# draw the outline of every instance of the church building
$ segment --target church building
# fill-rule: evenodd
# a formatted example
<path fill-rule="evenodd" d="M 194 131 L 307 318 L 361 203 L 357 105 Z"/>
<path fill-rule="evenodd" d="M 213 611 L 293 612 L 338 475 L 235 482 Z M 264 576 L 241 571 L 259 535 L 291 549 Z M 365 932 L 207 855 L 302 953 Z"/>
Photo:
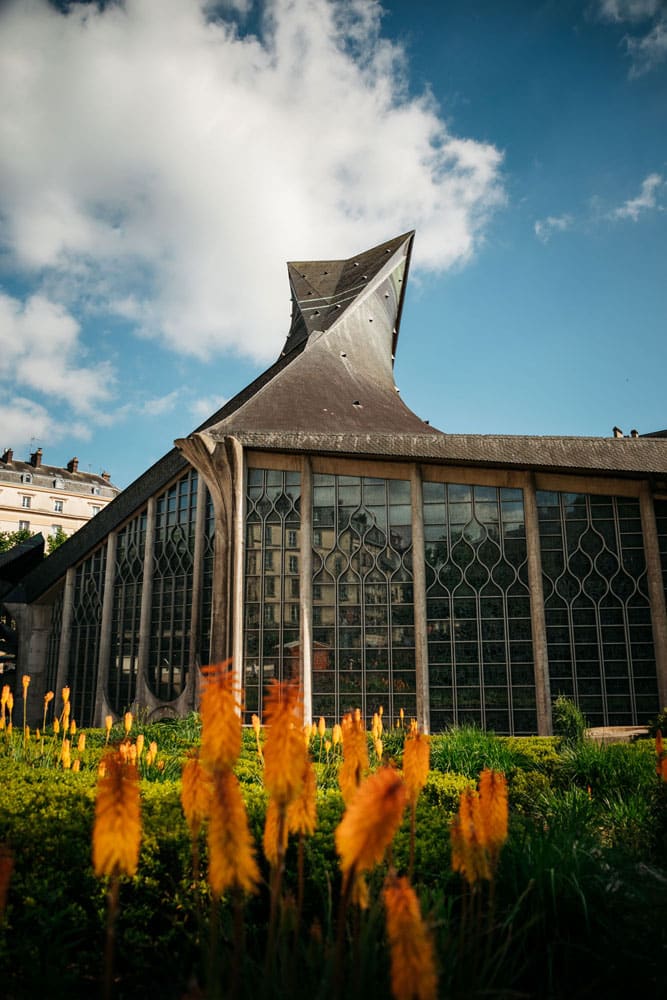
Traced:
<path fill-rule="evenodd" d="M 433 733 L 462 722 L 507 734 L 550 733 L 552 701 L 561 693 L 577 701 L 591 725 L 643 725 L 667 700 L 667 437 L 662 434 L 585 438 L 445 434 L 420 419 L 401 400 L 392 375 L 414 234 L 408 233 L 347 260 L 295 262 L 287 265 L 293 305 L 291 327 L 278 361 L 119 495 L 2 599 L 18 630 L 18 667 L 43 692 L 69 684 L 77 725 L 100 724 L 106 714 L 142 705 L 155 717 L 185 714 L 197 705 L 202 665 L 231 657 L 245 696 L 246 718 L 261 711 L 266 684 L 273 678 L 299 680 L 308 718 L 324 717 L 330 725 L 355 706 L 368 718 L 382 705 L 386 724 L 405 714 Z"/>

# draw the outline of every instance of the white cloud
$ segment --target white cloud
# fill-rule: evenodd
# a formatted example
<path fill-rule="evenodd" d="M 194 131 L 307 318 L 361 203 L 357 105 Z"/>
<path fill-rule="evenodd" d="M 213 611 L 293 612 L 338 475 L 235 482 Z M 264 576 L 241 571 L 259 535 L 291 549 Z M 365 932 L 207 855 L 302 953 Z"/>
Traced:
<path fill-rule="evenodd" d="M 0 449 L 13 448 L 17 459 L 22 458 L 25 451 L 25 457 L 33 439 L 39 441 L 47 440 L 54 441 L 60 436 L 58 426 L 45 408 L 31 400 L 21 396 L 6 396 L 3 389 L 3 399 L 0 403 L 0 425 L 2 436 L 0 440 Z"/>
<path fill-rule="evenodd" d="M 568 214 L 560 216 L 549 216 L 541 220 L 537 220 L 534 224 L 534 231 L 537 237 L 545 244 L 549 241 L 554 232 L 561 232 L 570 228 L 573 222 L 572 216 Z"/>
<path fill-rule="evenodd" d="M 207 18 L 208 0 L 132 0 L 105 6 L 73 4 L 66 17 L 41 0 L 13 0 L 0 15 L 0 240 L 10 261 L 64 302 L 73 316 L 85 307 L 131 319 L 143 334 L 159 338 L 176 351 L 206 357 L 229 348 L 263 361 L 278 354 L 290 320 L 285 260 L 349 255 L 408 229 L 417 228 L 414 267 L 438 271 L 469 259 L 482 239 L 489 216 L 504 200 L 500 170 L 503 155 L 493 146 L 451 134 L 428 95 L 409 96 L 405 83 L 407 67 L 403 50 L 380 35 L 382 10 L 377 0 L 265 0 L 261 37 L 242 35 L 224 11 L 246 14 L 249 4 L 236 0 L 216 7 L 216 18 Z M 82 377 L 84 398 L 91 402 L 102 376 L 95 370 Z M 54 392 L 65 387 L 57 372 L 51 375 Z"/>
<path fill-rule="evenodd" d="M 84 366 L 77 363 L 81 353 L 79 341 L 80 328 L 78 322 L 63 306 L 37 294 L 30 296 L 25 303 L 0 291 L 0 384 L 5 392 L 20 388 L 39 392 L 56 400 L 63 401 L 77 414 L 91 414 L 110 397 L 110 386 L 113 380 L 113 374 L 108 364 Z"/>
<path fill-rule="evenodd" d="M 653 70 L 657 65 L 667 58 L 667 11 L 664 0 L 599 0 L 598 11 L 602 19 L 619 23 L 631 23 L 636 29 L 644 22 L 643 33 L 635 35 L 626 35 L 623 40 L 626 50 L 632 61 L 629 76 L 635 78 Z M 647 29 L 646 22 L 651 22 Z"/>
<path fill-rule="evenodd" d="M 173 410 L 181 394 L 180 390 L 177 389 L 163 396 L 144 400 L 138 408 L 138 413 L 151 417 L 160 416 Z"/>
<path fill-rule="evenodd" d="M 219 395 L 198 398 L 189 405 L 189 411 L 194 420 L 200 423 L 207 419 L 221 408 L 227 401 L 226 397 Z"/>
<path fill-rule="evenodd" d="M 642 184 L 640 194 L 634 198 L 627 201 L 621 206 L 612 211 L 611 217 L 615 219 L 631 219 L 636 222 L 641 214 L 649 210 L 655 209 L 662 210 L 657 201 L 657 195 L 663 184 L 663 177 L 655 172 L 645 178 Z"/>

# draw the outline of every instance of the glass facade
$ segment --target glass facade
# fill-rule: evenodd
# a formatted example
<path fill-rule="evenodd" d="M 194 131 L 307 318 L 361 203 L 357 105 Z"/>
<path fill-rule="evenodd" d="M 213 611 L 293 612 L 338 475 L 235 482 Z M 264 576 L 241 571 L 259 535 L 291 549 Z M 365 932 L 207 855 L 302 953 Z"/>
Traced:
<path fill-rule="evenodd" d="M 196 505 L 198 474 L 192 469 L 156 498 L 156 523 L 154 545 L 154 571 L 152 592 L 151 627 L 147 680 L 152 693 L 161 700 L 169 701 L 178 697 L 184 689 L 189 667 Z"/>
<path fill-rule="evenodd" d="M 655 500 L 655 510 L 658 538 L 658 544 L 660 553 L 662 569 L 663 582 L 666 600 L 667 600 L 667 500 Z"/>
<path fill-rule="evenodd" d="M 72 612 L 71 642 L 67 680 L 71 690 L 72 717 L 80 725 L 87 725 L 93 716 L 98 670 L 100 635 L 107 550 L 104 546 L 97 550 L 76 568 Z"/>
<path fill-rule="evenodd" d="M 423 487 L 429 675 L 430 731 L 437 732 L 452 724 L 473 724 L 502 733 L 530 733 L 536 731 L 535 692 L 525 530 L 522 490 L 424 482 Z"/>
<path fill-rule="evenodd" d="M 296 472 L 261 469 L 248 469 L 246 503 L 245 613 L 243 680 L 247 721 L 253 713 L 261 714 L 264 687 L 271 678 L 299 680 L 300 666 L 300 538 L 301 533 L 300 496 L 300 474 Z"/>
<path fill-rule="evenodd" d="M 146 524 L 145 512 L 129 522 L 117 533 L 116 546 L 111 635 L 111 662 L 108 676 L 107 695 L 111 709 L 119 714 L 129 709 L 135 697 L 138 655 Z"/>
<path fill-rule="evenodd" d="M 64 587 L 62 587 L 55 598 L 52 608 L 51 617 L 51 629 L 49 637 L 46 666 L 46 691 L 56 692 L 57 670 L 60 646 L 64 592 Z"/>
<path fill-rule="evenodd" d="M 204 530 L 203 565 L 200 630 L 200 665 L 204 666 L 210 663 L 211 624 L 213 589 L 215 526 L 215 519 L 212 498 L 206 489 L 206 500 Z"/>
<path fill-rule="evenodd" d="M 312 684 L 314 717 L 324 716 L 328 722 L 337 721 L 345 712 L 358 707 L 367 718 L 382 705 L 387 722 L 396 719 L 402 708 L 408 717 L 416 715 L 411 496 L 409 481 L 366 477 L 317 474 L 313 478 L 312 538 L 313 548 L 313 658 Z"/>
<path fill-rule="evenodd" d="M 640 513 L 638 500 L 606 496 L 538 491 L 537 496 L 543 574 L 546 624 L 552 699 L 561 694 L 575 699 L 592 725 L 641 724 L 655 712 L 657 701 L 657 682 Z"/>

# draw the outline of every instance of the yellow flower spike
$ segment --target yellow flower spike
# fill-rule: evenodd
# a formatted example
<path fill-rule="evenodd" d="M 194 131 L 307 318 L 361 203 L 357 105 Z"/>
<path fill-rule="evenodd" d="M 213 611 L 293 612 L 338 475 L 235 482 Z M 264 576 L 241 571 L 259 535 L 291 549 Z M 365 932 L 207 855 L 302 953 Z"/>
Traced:
<path fill-rule="evenodd" d="M 374 747 L 377 758 L 380 760 L 382 759 L 383 751 L 383 741 L 379 737 L 374 740 Z"/>
<path fill-rule="evenodd" d="M 7 698 L 7 707 L 10 715 L 12 711 L 14 706 L 14 698 L 13 694 L 10 689 Z"/>
<path fill-rule="evenodd" d="M 0 705 L 4 708 L 7 702 L 10 691 L 10 688 L 8 684 L 3 685 L 0 697 Z"/>
<path fill-rule="evenodd" d="M 324 737 L 326 730 L 326 724 L 325 720 L 322 715 L 319 719 L 317 730 L 319 736 L 322 738 Z"/>
<path fill-rule="evenodd" d="M 137 759 L 141 758 L 144 748 L 145 738 L 144 734 L 141 733 L 137 735 L 135 743 Z"/>
<path fill-rule="evenodd" d="M 198 835 L 203 821 L 210 815 L 211 801 L 213 787 L 210 772 L 202 766 L 196 752 L 191 755 L 184 763 L 182 774 L 181 803 L 191 837 L 195 839 Z"/>
<path fill-rule="evenodd" d="M 156 741 L 150 741 L 149 747 L 150 761 L 148 761 L 148 754 L 147 757 L 147 762 L 150 766 L 154 763 L 157 757 L 158 749 Z"/>
<path fill-rule="evenodd" d="M 128 743 L 124 741 L 119 745 L 118 750 L 121 760 L 125 764 L 129 762 Z"/>
<path fill-rule="evenodd" d="M 68 700 L 63 707 L 62 719 L 63 727 L 63 733 L 67 730 L 69 724 L 69 720 L 71 712 L 71 704 Z"/>
<path fill-rule="evenodd" d="M 105 760 L 101 759 L 98 765 L 98 777 L 104 777 L 106 774 L 107 768 Z"/>
<path fill-rule="evenodd" d="M 252 714 L 252 727 L 256 736 L 259 737 L 261 730 L 261 722 L 257 714 Z"/>
<path fill-rule="evenodd" d="M 343 742 L 342 741 L 342 729 L 340 724 L 334 724 L 332 732 L 332 740 L 334 747 Z"/>
<path fill-rule="evenodd" d="M 27 691 L 31 681 L 30 675 L 24 674 L 22 677 L 22 682 L 23 694 L 24 700 L 27 696 Z"/>
<path fill-rule="evenodd" d="M 277 866 L 280 857 L 284 856 L 288 842 L 288 830 L 287 823 L 280 823 L 280 810 L 275 800 L 271 797 L 267 806 L 262 844 L 264 855 L 271 866 Z"/>
<path fill-rule="evenodd" d="M 494 869 L 501 849 L 507 839 L 508 833 L 508 791 L 505 776 L 502 772 L 485 769 L 480 773 L 479 788 L 480 813 L 483 826 L 482 842 L 487 849 L 492 869 Z"/>
<path fill-rule="evenodd" d="M 213 790 L 208 828 L 209 867 L 208 878 L 214 897 L 218 898 L 229 888 L 236 887 L 247 892 L 254 891 L 260 877 L 254 854 L 245 806 L 241 794 L 238 780 L 230 769 L 216 771 L 213 777 Z"/>
<path fill-rule="evenodd" d="M 105 720 L 106 742 L 108 743 L 110 736 L 111 731 L 113 724 L 113 718 L 110 714 L 105 716 Z"/>
<path fill-rule="evenodd" d="M 407 800 L 407 792 L 400 773 L 390 767 L 383 767 L 366 779 L 357 790 L 347 808 L 340 823 L 335 832 L 335 842 L 342 872 L 346 875 L 353 870 L 357 873 L 371 869 L 381 861 L 401 821 Z"/>
<path fill-rule="evenodd" d="M 136 765 L 137 761 L 137 752 L 135 744 L 129 744 L 127 748 L 128 757 L 131 763 Z"/>
<path fill-rule="evenodd" d="M 290 833 L 296 833 L 311 836 L 315 831 L 317 824 L 317 808 L 316 799 L 317 785 L 315 771 L 310 758 L 305 756 L 304 768 L 300 795 L 289 804 L 287 811 L 287 820 L 286 827 Z"/>
<path fill-rule="evenodd" d="M 275 798 L 279 808 L 284 808 L 301 793 L 306 752 L 302 732 L 300 692 L 296 684 L 282 683 L 274 680 L 270 683 L 265 703 L 265 719 L 267 734 L 264 750 L 264 785 L 271 796 Z"/>
<path fill-rule="evenodd" d="M 63 704 L 68 704 L 70 695 L 70 690 L 69 686 L 64 686 L 61 693 Z"/>
<path fill-rule="evenodd" d="M 36 741 L 39 741 L 41 738 L 41 732 L 39 728 L 38 727 L 35 731 L 35 737 Z"/>
<path fill-rule="evenodd" d="M 5 715 L 4 714 L 4 710 L 3 713 L 0 717 L 0 730 L 4 730 L 6 725 Z"/>
<path fill-rule="evenodd" d="M 30 727 L 25 725 L 24 730 L 24 738 L 25 742 L 29 741 L 30 737 Z"/>
<path fill-rule="evenodd" d="M 86 739 L 86 735 L 83 731 L 79 736 L 77 747 L 78 753 L 83 753 L 85 749 Z"/>
<path fill-rule="evenodd" d="M 346 805 L 351 800 L 369 767 L 368 750 L 366 734 L 360 715 L 355 712 L 354 716 L 348 714 L 343 719 L 341 728 L 343 751 L 343 761 L 338 772 L 338 781 Z"/>
<path fill-rule="evenodd" d="M 49 704 L 54 698 L 55 696 L 53 691 L 49 691 L 45 694 L 44 698 L 44 702 L 45 706 Z"/>
<path fill-rule="evenodd" d="M 61 754 L 61 760 L 63 769 L 69 769 L 71 766 L 71 756 L 70 751 L 71 747 L 70 740 L 64 739 L 62 743 Z"/>
<path fill-rule="evenodd" d="M 118 752 L 109 750 L 101 762 L 97 785 L 93 834 L 93 867 L 97 876 L 125 874 L 131 876 L 137 872 L 141 834 L 141 810 L 138 774 L 135 766 L 124 761 Z"/>
<path fill-rule="evenodd" d="M 133 717 L 132 712 L 129 711 L 124 714 L 124 718 L 123 723 L 126 736 L 130 733 L 133 723 Z"/>
<path fill-rule="evenodd" d="M 53 724 L 53 729 L 54 735 L 58 735 L 60 732 L 60 724 L 58 719 L 54 717 Z"/>
<path fill-rule="evenodd" d="M 325 750 L 327 754 L 327 756 L 330 752 L 332 747 L 332 743 L 329 739 L 325 740 Z"/>
<path fill-rule="evenodd" d="M 81 763 L 79 758 L 75 759 L 72 765 L 72 771 L 78 773 L 80 770 L 80 765 Z"/>
<path fill-rule="evenodd" d="M 429 737 L 411 728 L 406 738 L 404 746 L 402 769 L 411 804 L 416 802 L 420 792 L 426 783 L 428 776 L 430 760 L 430 744 Z"/>
<path fill-rule="evenodd" d="M 387 936 L 390 950 L 391 989 L 394 1000 L 437 1000 L 437 977 L 433 942 L 422 917 L 417 896 L 405 877 L 390 876 L 386 880 L 383 895 L 386 917 Z"/>
<path fill-rule="evenodd" d="M 77 728 L 76 723 L 76 722 L 73 718 L 70 723 L 69 730 L 70 736 L 74 736 L 76 733 Z"/>
<path fill-rule="evenodd" d="M 201 699 L 200 710 L 202 725 L 201 759 L 203 764 L 213 770 L 233 767 L 240 753 L 241 747 L 242 731 L 240 713 L 240 693 L 235 690 L 233 673 L 230 660 L 208 667 L 204 672 L 206 679 Z"/>
<path fill-rule="evenodd" d="M 382 705 L 380 705 L 378 709 L 378 714 L 382 720 L 384 709 Z"/>
<path fill-rule="evenodd" d="M 450 830 L 452 849 L 452 869 L 461 872 L 471 886 L 481 879 L 489 881 L 491 877 L 485 845 L 485 829 L 480 807 L 480 800 L 477 791 L 473 789 L 467 789 L 461 794 L 458 814 L 453 818 Z"/>

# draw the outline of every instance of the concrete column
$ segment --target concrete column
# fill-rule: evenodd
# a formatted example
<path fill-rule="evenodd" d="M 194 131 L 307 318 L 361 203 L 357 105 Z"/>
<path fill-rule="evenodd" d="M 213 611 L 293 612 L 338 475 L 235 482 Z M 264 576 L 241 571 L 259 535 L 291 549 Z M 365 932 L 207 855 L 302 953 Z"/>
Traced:
<path fill-rule="evenodd" d="M 69 672 L 69 663 L 71 644 L 71 635 L 73 616 L 73 608 L 76 567 L 70 566 L 66 572 L 61 623 L 61 632 L 58 658 L 55 694 L 58 696 L 62 689 L 67 683 Z"/>
<path fill-rule="evenodd" d="M 98 657 L 93 726 L 103 726 L 104 717 L 108 712 L 108 702 L 106 696 L 111 654 L 111 635 L 115 574 L 117 532 L 111 531 L 107 538 L 106 566 L 105 571 Z"/>
<path fill-rule="evenodd" d="M 665 604 L 665 596 L 654 503 L 648 483 L 643 483 L 640 488 L 639 501 L 647 574 L 647 584 L 651 610 L 652 629 L 655 654 L 659 704 L 660 709 L 667 704 L 667 616 Z"/>
<path fill-rule="evenodd" d="M 419 466 L 413 464 L 410 475 L 411 483 L 413 574 L 416 692 L 417 721 L 424 732 L 428 734 L 430 727 L 430 705 L 426 591 L 425 552 L 423 514 L 423 495 L 421 473 Z"/>
<path fill-rule="evenodd" d="M 530 596 L 531 619 L 538 735 L 552 735 L 551 698 L 542 572 L 539 528 L 534 477 L 529 474 L 526 478 L 523 489 L 524 505 L 524 517 L 527 551 L 527 565 Z"/>
<path fill-rule="evenodd" d="M 312 591 L 313 560 L 312 549 L 312 468 L 310 458 L 305 455 L 301 461 L 301 513 L 300 536 L 300 601 L 301 605 L 300 624 L 300 678 L 303 692 L 304 724 L 312 723 L 312 662 L 313 640 Z"/>
<path fill-rule="evenodd" d="M 147 504 L 142 588 L 140 616 L 140 629 L 137 659 L 136 700 L 139 705 L 154 707 L 155 699 L 150 692 L 147 680 L 147 671 L 150 646 L 150 635 L 154 568 L 154 547 L 156 516 L 156 502 L 155 497 L 150 497 Z"/>
<path fill-rule="evenodd" d="M 235 683 L 238 689 L 243 688 L 244 621 L 245 540 L 246 500 L 244 455 L 242 447 L 236 439 L 230 439 L 228 450 L 230 458 L 232 509 L 231 571 L 232 575 L 231 598 L 231 651 Z"/>

